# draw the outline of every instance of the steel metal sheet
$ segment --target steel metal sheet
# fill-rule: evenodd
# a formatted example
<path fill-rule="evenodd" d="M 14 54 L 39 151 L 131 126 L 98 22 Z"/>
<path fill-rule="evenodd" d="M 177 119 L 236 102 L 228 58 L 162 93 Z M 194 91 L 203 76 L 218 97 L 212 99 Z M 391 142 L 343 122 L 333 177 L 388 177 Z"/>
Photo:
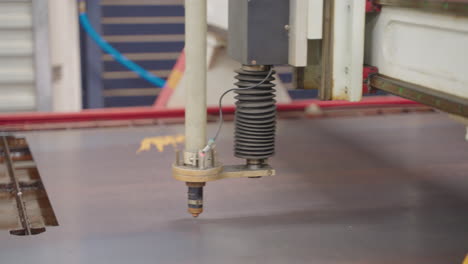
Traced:
<path fill-rule="evenodd" d="M 409 114 L 407 115 L 319 120 L 291 120 L 279 122 L 278 153 L 270 162 L 277 170 L 277 176 L 261 179 L 237 179 L 208 183 L 206 187 L 206 211 L 197 219 L 192 219 L 186 212 L 186 186 L 171 178 L 170 165 L 174 159 L 172 146 L 159 153 L 154 147 L 151 151 L 137 153 L 141 139 L 148 137 L 183 134 L 183 127 L 179 125 L 161 125 L 155 127 L 37 132 L 26 135 L 59 223 L 59 227 L 51 227 L 43 234 L 31 237 L 16 237 L 0 231 L 0 262 L 5 263 L 190 263 L 317 263 L 461 263 L 468 252 L 468 149 L 464 137 L 464 127 L 439 114 Z M 218 145 L 222 159 L 228 163 L 239 162 L 232 157 L 232 124 L 227 124 Z M 213 123 L 208 130 L 214 133 L 215 127 Z"/>

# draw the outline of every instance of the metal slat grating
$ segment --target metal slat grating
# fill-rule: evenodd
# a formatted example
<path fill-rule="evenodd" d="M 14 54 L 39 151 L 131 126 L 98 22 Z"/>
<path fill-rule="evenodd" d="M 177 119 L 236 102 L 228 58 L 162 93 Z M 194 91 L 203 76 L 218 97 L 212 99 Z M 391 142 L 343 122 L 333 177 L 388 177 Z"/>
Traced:
<path fill-rule="evenodd" d="M 6 229 L 10 230 L 10 234 L 17 235 L 33 235 L 45 232 L 45 226 L 57 226 L 58 224 L 56 217 L 49 200 L 28 144 L 25 138 L 19 138 L 12 136 L 0 136 L 0 211 L 2 211 L 0 219 L 0 229 Z"/>

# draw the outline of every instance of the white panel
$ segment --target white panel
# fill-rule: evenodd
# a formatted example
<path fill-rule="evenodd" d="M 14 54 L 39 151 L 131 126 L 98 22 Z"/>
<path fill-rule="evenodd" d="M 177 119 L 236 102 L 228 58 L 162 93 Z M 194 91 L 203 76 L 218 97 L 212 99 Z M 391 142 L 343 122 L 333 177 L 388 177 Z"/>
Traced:
<path fill-rule="evenodd" d="M 33 52 L 32 29 L 4 30 L 0 29 L 0 56 L 15 56 L 19 55 L 28 56 L 32 56 Z"/>
<path fill-rule="evenodd" d="M 30 3 L 24 2 L 5 2 L 0 4 L 1 8 L 0 9 L 0 29 L 30 28 L 32 25 L 32 18 L 30 14 Z"/>
<path fill-rule="evenodd" d="M 31 14 L 31 1 L 2 1 L 1 0 L 0 5 L 2 7 L 0 10 L 0 16 L 3 17 L 7 16 L 16 17 L 20 16 L 28 17 L 28 14 Z"/>
<path fill-rule="evenodd" d="M 323 1 L 325 0 L 308 0 L 308 38 L 311 39 L 322 39 L 323 27 Z"/>
<path fill-rule="evenodd" d="M 34 73 L 31 71 L 20 69 L 9 69 L 11 70 L 1 71 L 0 74 L 0 92 L 4 89 L 8 89 L 10 84 L 11 85 L 18 84 L 22 84 L 27 83 L 32 85 L 30 86 L 34 86 Z"/>
<path fill-rule="evenodd" d="M 228 0 L 208 0 L 207 9 L 207 16 L 208 24 L 226 30 L 228 29 Z"/>
<path fill-rule="evenodd" d="M 34 111 L 35 109 L 35 92 L 31 95 L 27 95 L 23 93 L 18 93 L 18 92 L 13 96 L 1 96 L 0 99 L 0 112 L 15 112 Z"/>
<path fill-rule="evenodd" d="M 10 72 L 14 71 L 29 72 L 31 73 L 31 76 L 34 70 L 33 65 L 33 58 L 30 56 L 5 56 L 1 58 L 0 68 L 0 72 Z"/>
<path fill-rule="evenodd" d="M 308 0 L 291 0 L 290 2 L 289 43 L 289 64 L 296 67 L 303 67 L 307 66 L 307 43 L 308 5 Z"/>
<path fill-rule="evenodd" d="M 33 50 L 32 12 L 31 1 L 11 1 L 7 2 L 0 2 L 0 95 L 0 111 L 30 111 L 35 109 L 36 103 Z"/>
<path fill-rule="evenodd" d="M 35 88 L 32 82 L 29 84 L 14 84 L 4 85 L 0 84 L 1 93 L 0 100 L 0 112 L 25 111 L 31 111 L 35 110 Z"/>
<path fill-rule="evenodd" d="M 395 78 L 408 82 L 417 84 L 462 97 L 468 98 L 468 17 L 442 15 L 410 9 L 406 9 L 390 7 L 385 7 L 379 17 L 368 28 L 370 51 L 366 59 L 368 63 L 379 68 L 380 73 Z"/>
<path fill-rule="evenodd" d="M 362 97 L 364 46 L 365 18 L 365 1 L 335 0 L 333 38 L 333 86 L 332 99 L 339 100 L 360 101 Z"/>

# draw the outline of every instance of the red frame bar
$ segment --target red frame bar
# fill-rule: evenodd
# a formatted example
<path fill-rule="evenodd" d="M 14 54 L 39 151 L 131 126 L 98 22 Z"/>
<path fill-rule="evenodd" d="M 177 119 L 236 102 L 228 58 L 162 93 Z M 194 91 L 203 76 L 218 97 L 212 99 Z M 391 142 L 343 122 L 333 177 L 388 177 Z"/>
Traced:
<path fill-rule="evenodd" d="M 44 113 L 38 112 L 10 114 L 0 114 L 0 125 L 38 124 L 45 123 L 63 123 L 93 121 L 114 120 L 154 119 L 175 118 L 182 118 L 184 115 L 184 109 L 156 109 L 152 107 L 137 107 L 133 108 L 115 108 L 91 110 L 86 110 L 75 113 Z M 386 107 L 391 106 L 414 105 L 420 105 L 413 101 L 398 97 L 392 96 L 374 96 L 368 97 L 359 102 L 337 101 L 301 100 L 293 102 L 289 104 L 278 104 L 277 108 L 279 112 L 298 111 L 303 111 L 307 107 L 314 104 L 322 108 L 335 108 L 381 106 Z M 235 106 L 222 107 L 225 114 L 233 114 L 235 111 Z M 208 114 L 213 115 L 218 115 L 219 107 L 208 107 Z"/>

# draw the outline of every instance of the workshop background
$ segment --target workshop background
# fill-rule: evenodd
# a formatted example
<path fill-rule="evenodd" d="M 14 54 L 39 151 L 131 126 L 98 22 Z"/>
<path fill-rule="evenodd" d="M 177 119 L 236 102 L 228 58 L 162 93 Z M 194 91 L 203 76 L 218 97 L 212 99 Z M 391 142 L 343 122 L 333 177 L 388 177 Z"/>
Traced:
<path fill-rule="evenodd" d="M 277 66 L 274 86 L 272 64 L 256 57 L 231 59 L 227 54 L 227 0 L 208 0 L 207 60 L 205 64 L 205 1 L 187 0 L 187 20 L 198 26 L 188 27 L 187 69 L 200 71 L 184 79 L 184 0 L 0 0 L 0 263 L 100 263 L 280 264 L 289 263 L 468 264 L 468 89 L 468 16 L 468 1 L 454 0 L 322 0 L 287 1 L 279 0 L 232 0 L 231 16 L 246 26 L 241 35 L 230 25 L 231 40 L 248 41 L 243 54 L 252 49 L 263 52 L 267 61 L 277 56 L 297 67 Z M 222 100 L 224 91 L 234 87 L 236 74 L 239 88 Z M 324 3 L 321 8 L 302 8 L 299 4 Z M 262 13 L 262 23 L 250 18 Z M 318 36 L 308 32 L 311 27 L 321 32 Z M 185 93 L 190 96 L 185 107 Z"/>
<path fill-rule="evenodd" d="M 0 64 L 0 89 L 3 95 L 0 99 L 0 112 L 23 111 L 76 111 L 89 108 L 149 106 L 154 103 L 161 90 L 114 60 L 112 56 L 104 52 L 79 25 L 77 1 L 45 0 L 2 0 L 0 4 L 0 60 L 5 63 Z M 128 58 L 157 76 L 167 80 L 184 47 L 184 9 L 182 0 L 101 0 L 99 1 L 87 1 L 87 15 L 92 26 L 110 44 Z M 297 90 L 292 70 L 288 65 L 276 69 L 279 77 L 292 98 L 298 99 L 314 98 L 317 94 L 316 90 Z M 234 78 L 220 80 L 224 89 L 233 88 Z M 227 1 L 215 1 L 211 0 L 212 9 Z M 220 32 L 215 25 L 210 25 L 210 32 Z M 224 38 L 222 33 L 215 33 Z M 225 16 L 221 11 L 221 19 Z M 210 14 L 218 15 L 216 11 Z"/>

